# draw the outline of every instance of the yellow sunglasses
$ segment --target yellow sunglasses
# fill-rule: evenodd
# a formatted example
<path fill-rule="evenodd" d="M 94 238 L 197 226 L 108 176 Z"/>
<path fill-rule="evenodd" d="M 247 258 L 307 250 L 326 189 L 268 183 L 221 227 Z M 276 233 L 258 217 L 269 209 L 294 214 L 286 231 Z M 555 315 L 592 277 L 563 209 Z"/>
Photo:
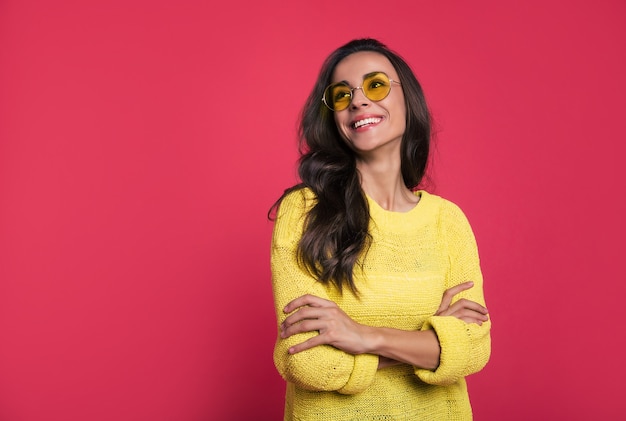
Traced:
<path fill-rule="evenodd" d="M 322 100 L 327 107 L 332 111 L 341 111 L 347 109 L 351 104 L 354 90 L 361 89 L 364 95 L 369 99 L 376 102 L 382 100 L 388 96 L 391 90 L 391 83 L 395 83 L 400 84 L 400 82 L 391 79 L 383 72 L 373 72 L 364 76 L 362 85 L 359 87 L 351 88 L 347 82 L 343 81 L 329 85 L 325 90 Z"/>

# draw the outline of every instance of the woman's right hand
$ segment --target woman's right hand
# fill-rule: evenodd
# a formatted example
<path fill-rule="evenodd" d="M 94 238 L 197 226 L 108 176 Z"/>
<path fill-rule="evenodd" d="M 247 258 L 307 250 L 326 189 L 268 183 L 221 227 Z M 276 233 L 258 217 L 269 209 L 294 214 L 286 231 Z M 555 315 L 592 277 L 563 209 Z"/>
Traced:
<path fill-rule="evenodd" d="M 463 298 L 452 304 L 453 297 L 460 293 L 473 287 L 473 281 L 468 281 L 448 289 L 444 292 L 441 303 L 435 315 L 436 316 L 452 316 L 464 321 L 467 323 L 474 323 L 481 325 L 489 319 L 488 314 L 488 310 L 483 306 L 473 301 Z"/>

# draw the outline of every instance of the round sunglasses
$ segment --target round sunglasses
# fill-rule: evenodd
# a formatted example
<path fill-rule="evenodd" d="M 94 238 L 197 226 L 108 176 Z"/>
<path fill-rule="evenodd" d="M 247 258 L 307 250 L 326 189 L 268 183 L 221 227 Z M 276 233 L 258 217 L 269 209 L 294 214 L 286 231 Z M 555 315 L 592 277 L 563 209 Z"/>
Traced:
<path fill-rule="evenodd" d="M 361 89 L 364 95 L 369 99 L 376 102 L 382 100 L 388 96 L 391 90 L 391 82 L 399 84 L 401 83 L 391 79 L 383 72 L 373 72 L 365 75 L 361 86 L 352 88 L 347 82 L 343 81 L 329 85 L 325 90 L 322 99 L 323 103 L 332 111 L 341 111 L 347 109 L 351 104 L 354 90 Z"/>

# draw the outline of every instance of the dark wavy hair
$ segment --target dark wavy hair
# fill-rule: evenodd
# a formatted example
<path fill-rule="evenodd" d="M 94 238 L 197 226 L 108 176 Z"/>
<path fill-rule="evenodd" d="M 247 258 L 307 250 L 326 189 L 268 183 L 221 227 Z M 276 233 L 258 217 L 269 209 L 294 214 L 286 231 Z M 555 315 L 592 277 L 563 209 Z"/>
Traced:
<path fill-rule="evenodd" d="M 330 83 L 335 68 L 343 59 L 354 53 L 366 51 L 379 53 L 389 60 L 398 74 L 404 95 L 406 108 L 406 129 L 401 142 L 401 171 L 404 183 L 408 189 L 416 189 L 423 180 L 428 163 L 431 135 L 431 117 L 420 85 L 409 66 L 399 55 L 376 39 L 355 39 L 337 49 L 325 60 L 314 87 L 307 100 L 301 114 L 299 130 L 300 145 L 299 174 L 301 183 L 287 189 L 270 210 L 270 216 L 286 195 L 295 190 L 309 188 L 315 195 L 317 200 L 307 215 L 302 236 L 298 248 L 298 261 L 323 284 L 333 283 L 341 292 L 347 286 L 353 293 L 358 294 L 353 275 L 354 267 L 360 257 L 367 253 L 371 240 L 368 228 L 370 217 L 368 204 L 360 183 L 355 154 L 342 138 L 335 123 L 333 113 L 322 103 L 323 92 Z"/>

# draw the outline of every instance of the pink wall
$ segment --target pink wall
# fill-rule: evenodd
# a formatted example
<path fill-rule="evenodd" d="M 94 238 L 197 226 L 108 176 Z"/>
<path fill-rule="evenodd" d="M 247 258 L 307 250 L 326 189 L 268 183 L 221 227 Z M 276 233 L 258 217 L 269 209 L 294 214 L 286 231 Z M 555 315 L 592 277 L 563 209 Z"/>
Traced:
<path fill-rule="evenodd" d="M 626 102 L 626 5 L 623 1 L 427 2 L 225 2 L 217 7 L 206 1 L 165 2 L 161 1 L 0 1 L 0 421 L 63 420 L 275 420 L 281 418 L 284 384 L 274 369 L 271 356 L 275 332 L 268 258 L 271 227 L 265 213 L 283 189 L 294 182 L 296 117 L 325 55 L 352 37 L 376 36 L 406 56 L 423 83 L 439 127 L 434 191 L 460 204 L 473 224 L 481 250 L 488 303 L 494 322 L 492 360 L 484 371 L 468 379 L 477 420 L 615 419 L 622 404 L 624 275 L 617 270 L 624 253 L 624 154 Z"/>

